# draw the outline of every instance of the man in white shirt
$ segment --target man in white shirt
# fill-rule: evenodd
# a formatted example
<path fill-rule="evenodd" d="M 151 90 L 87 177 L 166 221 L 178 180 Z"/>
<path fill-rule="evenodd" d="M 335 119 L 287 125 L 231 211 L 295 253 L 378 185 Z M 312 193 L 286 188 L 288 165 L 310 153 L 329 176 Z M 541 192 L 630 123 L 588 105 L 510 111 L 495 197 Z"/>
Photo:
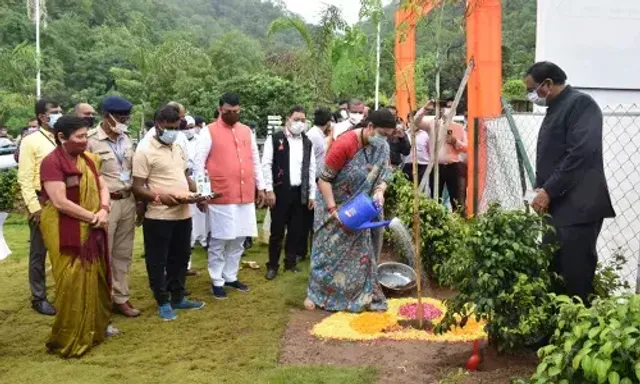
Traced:
<path fill-rule="evenodd" d="M 240 99 L 238 95 L 233 93 L 226 93 L 220 99 L 218 111 L 220 115 L 217 121 L 201 131 L 195 161 L 195 176 L 204 175 L 206 170 L 210 179 L 212 191 L 220 194 L 219 198 L 214 199 L 207 204 L 199 204 L 199 208 L 204 212 L 208 210 L 210 216 L 209 261 L 209 273 L 212 280 L 212 292 L 215 299 L 227 299 L 225 288 L 231 288 L 247 293 L 250 288 L 238 280 L 240 259 L 244 251 L 243 243 L 247 236 L 254 237 L 258 235 L 255 205 L 261 206 L 264 202 L 265 190 L 258 147 L 254 136 L 246 125 L 239 123 Z"/>
<path fill-rule="evenodd" d="M 271 209 L 271 227 L 269 243 L 269 261 L 267 265 L 268 270 L 266 276 L 267 280 L 273 280 L 277 275 L 284 236 L 286 229 L 285 256 L 285 271 L 299 273 L 297 266 L 297 256 L 308 247 L 308 233 L 306 224 L 308 216 L 315 206 L 316 182 L 316 161 L 313 145 L 304 132 L 306 125 L 306 117 L 305 110 L 299 106 L 295 106 L 291 111 L 285 129 L 275 133 L 266 140 L 263 153 L 262 167 L 267 193 L 267 203 Z"/>
<path fill-rule="evenodd" d="M 203 248 L 207 248 L 208 232 L 209 225 L 207 212 L 202 212 L 197 208 L 196 204 L 191 204 L 190 209 L 192 217 L 191 250 L 194 249 L 196 242 L 200 244 Z M 187 169 L 187 173 L 191 178 L 193 176 L 195 165 L 195 159 L 197 151 L 197 145 L 199 137 L 196 133 L 196 120 L 191 116 L 185 116 L 186 128 L 183 132 L 187 140 L 186 147 Z M 193 276 L 197 274 L 194 270 L 191 269 L 191 258 L 188 264 L 187 276 Z"/>
<path fill-rule="evenodd" d="M 327 108 L 318 108 L 314 114 L 314 126 L 307 132 L 307 136 L 313 145 L 313 150 L 316 160 L 316 182 L 323 170 L 326 152 L 327 137 L 330 135 L 333 123 L 333 113 Z M 313 230 L 314 211 L 311 211 L 307 218 L 305 232 L 307 235 L 307 239 L 311 237 Z M 298 261 L 304 260 L 307 256 L 308 246 L 298 254 Z"/>
<path fill-rule="evenodd" d="M 417 128 L 416 137 L 415 154 L 412 145 L 412 150 L 409 156 L 405 160 L 403 171 L 409 180 L 413 180 L 413 161 L 415 155 L 417 157 L 419 183 L 422 180 L 423 176 L 429 165 L 429 135 L 427 131 L 429 127 L 429 121 L 435 118 L 432 116 L 426 116 L 422 117 L 422 114 L 418 114 L 417 118 L 421 120 L 415 122 Z M 412 140 L 412 134 L 408 132 L 409 139 Z"/>

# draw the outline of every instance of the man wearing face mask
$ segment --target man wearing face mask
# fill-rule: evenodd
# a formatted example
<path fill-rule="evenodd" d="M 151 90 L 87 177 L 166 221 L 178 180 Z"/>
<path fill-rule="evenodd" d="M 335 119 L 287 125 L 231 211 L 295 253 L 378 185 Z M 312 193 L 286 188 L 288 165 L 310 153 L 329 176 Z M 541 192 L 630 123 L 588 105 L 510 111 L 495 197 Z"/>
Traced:
<path fill-rule="evenodd" d="M 207 203 L 200 203 L 199 208 L 204 212 L 209 211 L 211 234 L 209 240 L 209 273 L 212 280 L 212 292 L 215 299 L 227 299 L 226 287 L 248 293 L 249 288 L 238 279 L 239 264 L 244 250 L 243 243 L 247 237 L 257 237 L 256 202 L 259 207 L 264 203 L 265 190 L 257 142 L 249 127 L 240 123 L 240 97 L 234 93 L 226 93 L 221 97 L 218 108 L 219 116 L 217 120 L 201 132 L 195 163 L 195 176 L 204 175 L 206 168 L 211 184 L 211 189 L 221 196 Z"/>
<path fill-rule="evenodd" d="M 551 62 L 538 62 L 527 71 L 525 81 L 530 100 L 537 105 L 548 107 L 539 132 L 536 161 L 535 197 L 530 205 L 537 213 L 547 213 L 551 216 L 550 223 L 555 227 L 555 236 L 550 236 L 547 241 L 557 241 L 559 247 L 552 262 L 552 270 L 564 278 L 565 291 L 559 293 L 580 297 L 586 304 L 593 291 L 593 280 L 598 259 L 596 245 L 605 218 L 615 217 L 604 172 L 602 142 L 603 115 L 599 107 L 592 97 L 576 90 L 566 83 L 567 76 L 561 68 Z"/>
<path fill-rule="evenodd" d="M 188 163 L 184 151 L 175 143 L 179 132 L 181 119 L 176 108 L 167 105 L 158 111 L 155 121 L 156 136 L 148 144 L 136 152 L 133 164 L 133 191 L 139 199 L 148 203 L 143 225 L 145 256 L 150 285 L 157 303 L 159 316 L 167 322 L 177 318 L 175 310 L 199 309 L 205 306 L 203 302 L 189 300 L 185 298 L 185 281 L 190 253 L 192 222 L 188 204 L 181 203 L 182 199 L 196 190 L 195 182 L 187 176 Z"/>
<path fill-rule="evenodd" d="M 186 122 L 185 118 L 186 114 L 186 110 L 182 104 L 175 102 L 171 102 L 166 105 L 175 109 L 178 113 L 181 120 L 180 121 L 179 131 L 177 133 L 176 143 L 186 154 L 188 149 L 187 146 L 188 139 L 183 131 L 186 129 Z M 153 140 L 156 135 L 156 131 L 155 127 L 151 127 L 147 132 L 143 138 L 138 145 L 139 148 L 146 145 Z"/>
<path fill-rule="evenodd" d="M 305 110 L 298 105 L 291 109 L 285 130 L 277 132 L 266 140 L 263 154 L 262 167 L 267 193 L 267 203 L 271 210 L 271 226 L 269 244 L 269 261 L 267 265 L 268 270 L 266 276 L 267 280 L 273 280 L 277 276 L 282 245 L 286 229 L 285 260 L 284 270 L 299 274 L 297 266 L 297 256 L 303 256 L 308 246 L 307 219 L 315 205 L 316 183 L 316 160 L 312 143 L 305 134 L 306 120 Z"/>
<path fill-rule="evenodd" d="M 46 294 L 45 263 L 47 251 L 43 242 L 39 225 L 42 206 L 40 202 L 41 191 L 40 168 L 43 159 L 53 151 L 56 147 L 53 131 L 55 122 L 62 116 L 60 106 L 55 102 L 41 98 L 35 105 L 35 111 L 39 126 L 38 131 L 26 137 L 21 141 L 18 174 L 18 180 L 26 207 L 29 213 L 30 239 L 29 268 L 29 280 L 32 297 L 32 306 L 34 310 L 41 314 L 53 316 L 56 312 L 53 306 L 48 302 Z"/>
<path fill-rule="evenodd" d="M 341 113 L 344 118 L 343 122 L 338 124 L 334 127 L 333 138 L 334 140 L 341 135 L 350 130 L 358 127 L 366 116 L 366 112 L 367 108 L 362 100 L 353 98 L 349 101 L 347 110 Z"/>
<path fill-rule="evenodd" d="M 136 210 L 136 202 L 132 190 L 132 170 L 133 144 L 126 132 L 129 124 L 131 110 L 133 106 L 128 100 L 115 96 L 107 96 L 102 103 L 102 114 L 103 120 L 99 126 L 89 131 L 88 136 L 88 151 L 97 155 L 101 160 L 99 170 L 107 185 L 110 195 L 108 237 L 111 256 L 112 288 L 113 308 L 115 312 L 131 318 L 138 317 L 141 313 L 130 303 L 129 280 L 129 271 L 132 260 L 135 228 Z M 76 114 L 84 118 L 88 125 L 93 118 L 87 107 L 80 103 L 76 108 Z"/>
<path fill-rule="evenodd" d="M 91 128 L 95 126 L 95 111 L 93 107 L 89 104 L 85 103 L 78 103 L 74 108 L 74 114 L 79 117 L 83 118 L 87 124 L 87 127 Z"/>

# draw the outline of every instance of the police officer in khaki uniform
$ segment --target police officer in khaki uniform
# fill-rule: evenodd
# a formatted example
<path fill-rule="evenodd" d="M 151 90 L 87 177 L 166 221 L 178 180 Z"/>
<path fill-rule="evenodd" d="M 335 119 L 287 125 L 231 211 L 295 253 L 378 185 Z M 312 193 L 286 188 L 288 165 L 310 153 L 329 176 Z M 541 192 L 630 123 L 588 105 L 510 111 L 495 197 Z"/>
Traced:
<path fill-rule="evenodd" d="M 101 161 L 100 171 L 108 186 L 111 198 L 109 217 L 109 245 L 111 261 L 114 312 L 119 313 L 127 317 L 136 317 L 140 315 L 140 311 L 134 308 L 129 299 L 129 271 L 132 260 L 136 215 L 136 202 L 132 192 L 132 173 L 133 144 L 126 132 L 131 113 L 132 105 L 128 100 L 114 96 L 110 96 L 104 99 L 102 108 L 103 120 L 99 126 L 89 132 L 88 145 L 88 150 L 100 157 Z"/>

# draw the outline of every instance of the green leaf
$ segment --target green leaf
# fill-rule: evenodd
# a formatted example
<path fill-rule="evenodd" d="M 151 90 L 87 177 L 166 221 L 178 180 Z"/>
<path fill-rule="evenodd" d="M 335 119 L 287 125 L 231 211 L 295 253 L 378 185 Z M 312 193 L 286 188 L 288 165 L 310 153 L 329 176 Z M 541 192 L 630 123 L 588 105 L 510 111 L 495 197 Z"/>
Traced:
<path fill-rule="evenodd" d="M 620 381 L 620 384 L 633 384 L 632 380 L 626 377 L 624 378 Z"/>
<path fill-rule="evenodd" d="M 579 353 L 573 358 L 572 365 L 573 369 L 577 371 L 579 368 L 580 367 L 580 363 L 584 355 L 583 355 Z"/>
<path fill-rule="evenodd" d="M 572 349 L 573 345 L 573 341 L 571 340 L 567 340 L 564 345 L 564 352 L 568 354 Z"/>
<path fill-rule="evenodd" d="M 549 369 L 548 373 L 550 377 L 554 377 L 560 374 L 561 372 L 560 368 L 554 366 Z"/>
<path fill-rule="evenodd" d="M 591 329 L 588 334 L 589 339 L 594 339 L 600 332 L 600 328 L 598 327 Z"/>
<path fill-rule="evenodd" d="M 639 379 L 640 381 L 640 361 L 636 363 L 634 367 L 636 376 L 638 380 Z"/>
<path fill-rule="evenodd" d="M 548 363 L 544 361 L 543 362 L 539 364 L 536 370 L 536 374 L 540 377 L 547 368 L 548 366 Z"/>
<path fill-rule="evenodd" d="M 619 384 L 620 382 L 620 375 L 616 372 L 610 372 L 608 376 L 608 380 L 610 384 Z"/>

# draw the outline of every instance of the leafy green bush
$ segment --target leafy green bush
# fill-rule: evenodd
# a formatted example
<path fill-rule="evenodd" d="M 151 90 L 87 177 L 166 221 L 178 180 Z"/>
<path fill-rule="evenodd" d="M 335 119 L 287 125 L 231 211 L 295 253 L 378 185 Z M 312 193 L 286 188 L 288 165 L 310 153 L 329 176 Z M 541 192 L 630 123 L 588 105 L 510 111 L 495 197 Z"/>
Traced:
<path fill-rule="evenodd" d="M 17 176 L 17 170 L 13 169 L 8 169 L 10 170 L 0 171 L 0 211 L 9 211 L 13 209 L 15 202 L 18 197 L 19 190 Z"/>
<path fill-rule="evenodd" d="M 467 232 L 466 221 L 459 216 L 448 211 L 446 207 L 425 195 L 421 195 L 419 202 L 419 214 L 421 225 L 420 229 L 421 247 L 421 255 L 425 271 L 440 284 L 444 285 L 447 281 L 446 276 L 436 273 L 436 265 L 447 264 L 452 255 L 458 252 L 464 251 L 465 244 L 463 240 Z M 387 192 L 385 207 L 385 216 L 390 217 L 397 217 L 411 230 L 413 223 L 413 192 L 412 185 L 401 172 L 396 172 Z"/>
<path fill-rule="evenodd" d="M 593 383 L 627 384 L 640 383 L 640 297 L 636 295 L 628 295 L 615 298 L 595 299 L 591 308 L 587 308 L 581 303 L 577 303 L 564 295 L 557 298 L 559 310 L 557 328 L 552 339 L 552 344 L 539 350 L 538 355 L 542 360 L 530 382 L 535 384 L 550 383 L 570 384 Z"/>
<path fill-rule="evenodd" d="M 493 204 L 486 213 L 479 216 L 472 222 L 467 239 L 468 252 L 454 253 L 452 258 L 438 268 L 439 275 L 444 275 L 455 284 L 458 294 L 446 302 L 447 312 L 443 320 L 435 328 L 436 333 L 443 333 L 455 326 L 464 326 L 470 316 L 487 321 L 488 342 L 501 352 L 517 350 L 550 331 L 551 317 L 551 301 L 549 295 L 552 285 L 552 275 L 548 270 L 553 253 L 553 246 L 542 244 L 542 237 L 551 229 L 541 217 L 521 211 L 506 211 Z"/>
<path fill-rule="evenodd" d="M 606 264 L 598 263 L 596 272 L 593 283 L 594 285 L 594 292 L 597 297 L 608 298 L 622 291 L 627 291 L 631 288 L 628 282 L 620 277 L 625 265 L 628 261 L 623 252 L 622 248 L 618 248 L 613 254 L 612 259 Z"/>

